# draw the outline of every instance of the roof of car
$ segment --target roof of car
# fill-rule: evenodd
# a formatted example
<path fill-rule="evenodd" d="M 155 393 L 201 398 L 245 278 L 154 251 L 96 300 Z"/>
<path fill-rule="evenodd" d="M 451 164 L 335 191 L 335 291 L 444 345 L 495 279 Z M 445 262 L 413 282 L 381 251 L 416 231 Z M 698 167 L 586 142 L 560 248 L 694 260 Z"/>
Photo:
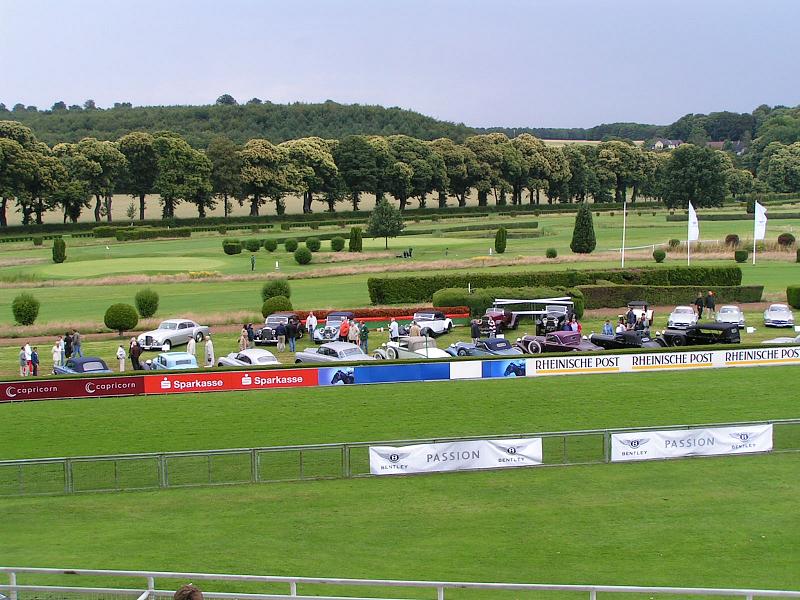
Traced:
<path fill-rule="evenodd" d="M 673 310 L 673 312 L 678 310 L 679 309 L 685 309 L 694 312 L 695 309 L 691 306 L 687 305 L 678 305 L 680 306 L 676 306 Z"/>
<path fill-rule="evenodd" d="M 190 321 L 193 322 L 193 320 L 188 318 L 170 318 L 168 319 L 164 319 L 160 322 L 163 323 L 167 322 L 172 323 L 178 323 L 186 321 Z"/>
<path fill-rule="evenodd" d="M 770 305 L 768 310 L 775 309 L 784 309 L 788 310 L 788 306 L 786 304 L 776 303 Z"/>
<path fill-rule="evenodd" d="M 722 311 L 726 310 L 727 309 L 734 309 L 738 311 L 740 311 L 740 309 L 738 306 L 734 305 L 722 305 L 719 310 Z"/>
<path fill-rule="evenodd" d="M 252 357 L 265 356 L 270 356 L 274 357 L 273 353 L 267 350 L 259 348 L 253 348 L 249 349 L 245 349 L 235 354 L 248 356 Z"/>
<path fill-rule="evenodd" d="M 278 311 L 280 312 L 271 313 L 267 318 L 275 316 L 285 316 L 289 317 L 294 316 L 296 317 L 297 315 L 296 313 L 288 311 Z"/>
<path fill-rule="evenodd" d="M 99 361 L 105 364 L 105 362 L 102 358 L 98 357 L 90 356 L 82 356 L 84 357 L 71 358 L 70 361 L 77 365 L 81 365 L 90 362 L 95 362 Z"/>
<path fill-rule="evenodd" d="M 325 318 L 329 318 L 333 316 L 345 316 L 349 317 L 349 318 L 354 316 L 354 312 L 344 311 L 332 311 L 334 312 L 329 312 Z"/>
<path fill-rule="evenodd" d="M 650 306 L 650 303 L 646 301 L 640 300 L 632 300 L 634 301 L 629 301 L 627 304 L 628 307 L 645 307 Z"/>
<path fill-rule="evenodd" d="M 163 356 L 171 359 L 178 360 L 186 359 L 188 357 L 196 358 L 195 356 L 187 352 L 163 352 L 158 355 Z"/>
<path fill-rule="evenodd" d="M 358 345 L 348 342 L 340 342 L 328 342 L 321 345 L 321 347 L 327 347 L 336 350 L 337 352 L 341 350 L 354 348 L 358 348 Z"/>
<path fill-rule="evenodd" d="M 732 323 L 715 323 L 697 323 L 696 325 L 690 326 L 690 329 L 700 329 L 725 331 L 729 330 L 734 329 L 738 330 L 738 324 Z"/>

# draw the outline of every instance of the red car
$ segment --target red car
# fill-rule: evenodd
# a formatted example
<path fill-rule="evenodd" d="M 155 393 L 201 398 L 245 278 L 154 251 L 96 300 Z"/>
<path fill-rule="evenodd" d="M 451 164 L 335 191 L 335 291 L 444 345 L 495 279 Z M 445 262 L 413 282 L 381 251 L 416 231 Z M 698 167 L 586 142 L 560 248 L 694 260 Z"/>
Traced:
<path fill-rule="evenodd" d="M 555 331 L 542 336 L 538 336 L 526 335 L 518 339 L 515 345 L 526 353 L 531 354 L 536 354 L 544 352 L 566 352 L 589 351 L 601 350 L 601 347 L 587 341 L 583 340 L 580 333 L 571 331 Z"/>

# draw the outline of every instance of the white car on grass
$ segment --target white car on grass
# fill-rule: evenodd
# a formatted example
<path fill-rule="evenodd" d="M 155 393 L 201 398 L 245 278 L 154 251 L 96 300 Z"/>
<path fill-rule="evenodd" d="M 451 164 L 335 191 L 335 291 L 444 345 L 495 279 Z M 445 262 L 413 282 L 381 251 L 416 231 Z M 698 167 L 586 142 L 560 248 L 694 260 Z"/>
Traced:
<path fill-rule="evenodd" d="M 794 317 L 790 308 L 785 304 L 771 304 L 764 312 L 764 324 L 768 327 L 794 327 Z"/>
<path fill-rule="evenodd" d="M 204 337 L 209 333 L 209 327 L 197 325 L 193 320 L 177 318 L 162 321 L 156 330 L 148 331 L 139 335 L 137 339 L 139 346 L 145 350 L 157 350 L 167 352 L 172 348 L 178 345 L 187 344 L 190 338 L 194 338 L 198 344 L 203 341 Z"/>
<path fill-rule="evenodd" d="M 429 312 L 418 312 L 413 315 L 413 320 L 420 328 L 420 333 L 422 336 L 435 337 L 448 333 L 452 330 L 453 326 L 452 320 L 443 313 L 439 311 L 433 311 Z M 408 335 L 410 331 L 410 325 L 401 328 L 401 334 Z"/>
<path fill-rule="evenodd" d="M 443 350 L 438 348 L 435 341 L 432 337 L 416 336 L 418 337 L 406 336 L 401 336 L 398 341 L 390 341 L 383 344 L 373 352 L 374 358 L 379 360 L 414 359 L 451 358 L 450 354 Z"/>
<path fill-rule="evenodd" d="M 264 366 L 280 364 L 276 357 L 268 350 L 254 348 L 232 353 L 226 356 L 218 358 L 217 366 L 234 366 L 239 367 L 260 366 Z"/>
<path fill-rule="evenodd" d="M 745 318 L 744 314 L 738 306 L 732 305 L 723 305 L 718 309 L 716 316 L 716 322 L 721 323 L 729 323 L 736 324 L 742 329 L 745 325 Z"/>
<path fill-rule="evenodd" d="M 677 306 L 670 314 L 668 318 L 668 327 L 674 329 L 684 329 L 696 324 L 698 320 L 698 317 L 693 307 L 689 306 Z"/>
<path fill-rule="evenodd" d="M 780 344 L 800 344 L 800 335 L 793 337 L 779 337 L 763 341 L 762 343 L 765 344 L 775 345 Z"/>

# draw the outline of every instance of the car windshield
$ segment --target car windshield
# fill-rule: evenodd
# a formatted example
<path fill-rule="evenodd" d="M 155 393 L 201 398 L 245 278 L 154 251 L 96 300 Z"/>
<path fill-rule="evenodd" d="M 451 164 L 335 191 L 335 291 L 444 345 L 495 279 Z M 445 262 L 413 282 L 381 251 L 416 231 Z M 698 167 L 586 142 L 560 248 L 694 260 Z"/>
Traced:
<path fill-rule="evenodd" d="M 84 362 L 82 367 L 84 372 L 96 371 L 105 370 L 106 366 L 102 363 L 98 361 L 90 361 L 88 362 Z"/>
<path fill-rule="evenodd" d="M 288 317 L 284 316 L 271 316 L 266 319 L 266 324 L 271 325 L 276 325 L 280 323 L 288 323 Z"/>
<path fill-rule="evenodd" d="M 176 360 L 175 363 L 177 365 L 190 365 L 194 363 L 190 360 L 192 359 L 184 359 L 182 360 Z"/>
<path fill-rule="evenodd" d="M 772 305 L 774 306 L 770 306 L 769 311 L 772 312 L 783 312 L 788 311 L 788 307 L 781 305 Z"/>
<path fill-rule="evenodd" d="M 548 312 L 561 313 L 566 314 L 567 312 L 567 308 L 566 306 L 556 305 L 547 305 L 546 307 L 546 311 Z"/>
<path fill-rule="evenodd" d="M 329 324 L 338 323 L 348 318 L 342 315 L 329 315 L 326 319 L 326 323 Z"/>
<path fill-rule="evenodd" d="M 509 341 L 505 340 L 498 340 L 487 343 L 488 347 L 495 350 L 501 350 L 510 349 L 511 345 Z"/>
<path fill-rule="evenodd" d="M 415 313 L 413 317 L 415 321 L 427 321 L 434 320 L 434 316 L 433 314 L 423 313 Z"/>
<path fill-rule="evenodd" d="M 356 348 L 348 348 L 341 351 L 340 352 L 340 356 L 351 356 L 360 355 L 363 353 L 362 352 L 359 348 L 355 347 Z"/>
<path fill-rule="evenodd" d="M 734 307 L 723 307 L 720 311 L 720 313 L 724 314 L 733 313 L 737 313 L 738 309 Z"/>
<path fill-rule="evenodd" d="M 688 307 L 678 307 L 672 312 L 675 314 L 694 314 L 694 310 L 692 308 Z"/>
<path fill-rule="evenodd" d="M 162 322 L 159 326 L 158 329 L 167 330 L 176 330 L 177 328 L 177 324 L 178 323 L 165 321 L 166 322 Z"/>

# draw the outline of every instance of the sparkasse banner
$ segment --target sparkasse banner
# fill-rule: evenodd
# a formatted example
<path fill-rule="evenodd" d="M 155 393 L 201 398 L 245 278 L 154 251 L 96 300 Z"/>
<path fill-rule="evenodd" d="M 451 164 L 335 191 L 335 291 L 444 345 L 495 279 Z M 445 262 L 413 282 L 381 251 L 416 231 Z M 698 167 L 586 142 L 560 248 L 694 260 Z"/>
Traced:
<path fill-rule="evenodd" d="M 284 369 L 282 370 L 268 370 L 248 372 L 200 372 L 181 374 L 149 375 L 145 377 L 145 394 L 163 394 L 197 392 L 243 390 L 251 390 L 275 388 L 316 386 L 318 384 L 317 369 Z"/>
<path fill-rule="evenodd" d="M 619 462 L 674 458 L 693 456 L 727 455 L 760 452 L 770 452 L 773 447 L 773 426 L 769 424 L 714 428 L 701 428 L 682 430 L 646 431 L 611 434 L 611 462 Z"/>
<path fill-rule="evenodd" d="M 542 464 L 542 438 L 526 438 L 521 439 L 460 441 L 443 443 L 421 444 L 397 447 L 387 446 L 373 446 L 369 448 L 370 472 L 374 475 L 389 475 L 481 469 L 490 469 L 534 466 Z"/>

